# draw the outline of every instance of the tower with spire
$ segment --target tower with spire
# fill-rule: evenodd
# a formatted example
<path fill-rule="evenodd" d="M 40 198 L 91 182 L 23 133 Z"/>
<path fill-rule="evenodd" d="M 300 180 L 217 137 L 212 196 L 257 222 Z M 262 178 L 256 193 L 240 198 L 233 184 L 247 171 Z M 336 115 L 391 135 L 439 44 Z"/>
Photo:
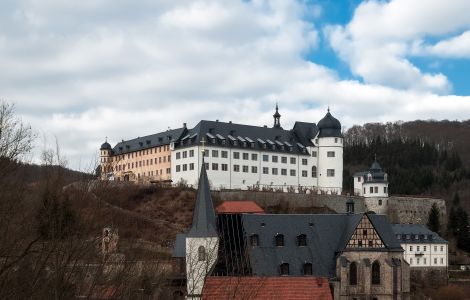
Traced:
<path fill-rule="evenodd" d="M 198 186 L 197 196 L 193 213 L 192 224 L 191 228 L 186 236 L 186 265 L 187 287 L 187 299 L 201 299 L 202 291 L 206 277 L 210 274 L 217 260 L 219 240 L 216 222 L 216 217 L 204 161 L 204 148 L 202 151 L 202 163 Z"/>
<path fill-rule="evenodd" d="M 275 113 L 273 114 L 274 122 L 273 128 L 277 128 L 282 129 L 281 125 L 280 124 L 280 118 L 281 116 L 279 112 L 278 111 L 278 105 L 276 102 Z"/>

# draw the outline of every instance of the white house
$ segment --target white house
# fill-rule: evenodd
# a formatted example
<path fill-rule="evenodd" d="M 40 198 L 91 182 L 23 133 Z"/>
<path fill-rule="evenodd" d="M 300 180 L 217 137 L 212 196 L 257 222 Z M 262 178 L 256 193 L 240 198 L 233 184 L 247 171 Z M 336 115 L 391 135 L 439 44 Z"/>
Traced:
<path fill-rule="evenodd" d="M 411 268 L 423 268 L 427 267 L 438 268 L 447 268 L 448 264 L 448 242 L 442 238 L 436 233 L 431 231 L 422 225 L 412 224 L 394 224 L 392 227 L 394 232 L 402 247 L 405 251 L 404 258 L 410 265 Z"/>
<path fill-rule="evenodd" d="M 375 160 L 368 171 L 358 172 L 354 174 L 354 193 L 359 196 L 368 197 L 388 197 L 388 177 L 387 173 L 383 172 L 381 167 L 376 159 Z"/>
<path fill-rule="evenodd" d="M 205 166 L 211 180 L 212 189 L 242 189 L 270 187 L 284 190 L 289 189 L 309 188 L 317 192 L 341 193 L 342 189 L 343 157 L 343 140 L 340 122 L 331 115 L 329 111 L 319 123 L 296 122 L 292 130 L 284 130 L 280 124 L 280 115 L 276 106 L 276 112 L 273 116 L 274 124 L 273 128 L 236 124 L 231 122 L 207 121 L 200 121 L 193 129 L 187 129 L 180 139 L 171 144 L 171 171 L 173 183 L 182 182 L 193 185 L 197 184 L 202 158 L 201 149 L 205 149 Z"/>

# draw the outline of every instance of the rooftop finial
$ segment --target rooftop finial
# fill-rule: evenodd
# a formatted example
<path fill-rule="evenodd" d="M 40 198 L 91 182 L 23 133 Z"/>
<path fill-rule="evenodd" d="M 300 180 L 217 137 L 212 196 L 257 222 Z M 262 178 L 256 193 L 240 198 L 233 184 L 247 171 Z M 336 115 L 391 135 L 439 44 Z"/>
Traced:
<path fill-rule="evenodd" d="M 107 135 L 105 138 L 105 142 L 107 142 Z"/>
<path fill-rule="evenodd" d="M 281 116 L 278 111 L 278 104 L 276 100 L 276 103 L 275 112 L 273 116 L 274 120 L 274 124 L 273 128 L 281 128 L 280 123 L 280 118 Z"/>
<path fill-rule="evenodd" d="M 329 113 L 330 112 L 330 108 L 328 104 L 327 112 Z"/>

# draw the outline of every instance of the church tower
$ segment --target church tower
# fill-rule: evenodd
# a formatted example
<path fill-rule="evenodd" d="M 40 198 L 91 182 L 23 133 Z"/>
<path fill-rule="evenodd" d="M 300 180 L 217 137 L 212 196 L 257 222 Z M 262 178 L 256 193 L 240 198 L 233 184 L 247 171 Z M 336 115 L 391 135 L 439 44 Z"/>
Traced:
<path fill-rule="evenodd" d="M 197 196 L 195 206 L 193 213 L 192 226 L 186 237 L 186 265 L 187 287 L 187 295 L 186 299 L 201 299 L 202 295 L 202 291 L 206 277 L 210 274 L 217 260 L 219 239 L 217 231 L 216 218 L 204 161 L 204 152 L 203 150 L 201 171 L 199 180 Z"/>

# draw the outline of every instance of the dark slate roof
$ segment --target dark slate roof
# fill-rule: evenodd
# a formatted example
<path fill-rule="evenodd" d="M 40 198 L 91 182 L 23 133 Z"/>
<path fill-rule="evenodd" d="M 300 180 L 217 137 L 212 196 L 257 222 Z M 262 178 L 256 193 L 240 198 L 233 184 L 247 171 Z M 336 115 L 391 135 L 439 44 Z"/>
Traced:
<path fill-rule="evenodd" d="M 172 257 L 178 258 L 186 257 L 186 234 L 177 234 L 172 254 Z"/>
<path fill-rule="evenodd" d="M 335 276 L 336 257 L 340 252 L 345 251 L 346 246 L 363 215 L 364 214 L 296 215 L 269 214 L 259 215 L 253 215 L 243 214 L 243 221 L 244 230 L 247 238 L 254 233 L 259 235 L 259 246 L 248 247 L 248 254 L 253 273 L 253 275 L 275 276 L 279 274 L 279 266 L 283 263 L 289 263 L 289 271 L 291 276 L 302 275 L 302 267 L 305 262 L 312 263 L 313 271 L 315 276 L 327 276 L 331 278 Z M 369 218 L 385 244 L 386 248 L 382 249 L 361 249 L 361 251 L 403 251 L 384 215 L 374 215 L 368 214 Z M 305 234 L 307 238 L 307 246 L 297 246 L 296 239 L 299 234 Z M 284 235 L 285 246 L 281 247 L 275 246 L 275 237 L 278 233 Z"/>
<path fill-rule="evenodd" d="M 128 153 L 136 151 L 143 150 L 155 147 L 169 144 L 173 141 L 178 140 L 184 132 L 185 127 L 176 129 L 169 130 L 155 134 L 120 142 L 114 146 L 113 150 L 113 154 L 116 155 Z"/>
<path fill-rule="evenodd" d="M 104 141 L 106 142 L 102 144 L 100 148 L 100 150 L 110 150 L 112 149 L 110 144 L 106 141 Z"/>
<path fill-rule="evenodd" d="M 449 243 L 441 237 L 436 233 L 430 230 L 423 225 L 413 224 L 392 224 L 392 228 L 394 232 L 396 240 L 400 243 L 438 243 L 440 244 L 445 243 Z M 418 238 L 415 237 L 418 236 Z"/>
<path fill-rule="evenodd" d="M 385 180 L 385 177 L 386 173 L 382 171 L 382 169 L 377 161 L 378 160 L 374 160 L 369 170 L 369 171 L 358 172 L 354 173 L 353 177 L 363 177 L 363 182 L 378 183 L 385 183 L 389 180 Z M 372 180 L 368 180 L 368 174 L 371 174 L 372 178 Z"/>
<path fill-rule="evenodd" d="M 343 137 L 341 131 L 341 123 L 337 119 L 332 116 L 328 108 L 328 111 L 324 118 L 319 121 L 318 124 L 319 133 L 318 137 Z"/>
<path fill-rule="evenodd" d="M 210 190 L 209 182 L 207 177 L 206 168 L 202 167 L 201 170 L 199 181 L 196 201 L 193 213 L 192 226 L 187 235 L 189 237 L 214 237 L 218 236 L 217 232 L 215 211 L 214 208 Z M 202 166 L 204 165 L 204 157 L 202 160 Z"/>
<path fill-rule="evenodd" d="M 294 125 L 293 130 L 300 142 L 305 145 L 309 145 L 311 144 L 311 140 L 315 138 L 318 132 L 318 128 L 315 123 L 301 122 L 297 121 Z"/>
<path fill-rule="evenodd" d="M 279 128 L 273 128 L 222 122 L 202 120 L 193 128 L 186 131 L 175 145 L 176 149 L 200 144 L 202 137 L 207 143 L 207 145 L 216 145 L 220 147 L 227 147 L 243 149 L 250 149 L 281 152 L 295 154 L 303 154 L 308 155 L 308 151 L 303 152 L 304 147 L 314 145 L 308 140 L 300 140 L 293 130 L 286 130 Z M 236 147 L 231 141 L 229 135 L 238 141 Z M 266 140 L 269 140 L 275 144 L 275 150 L 270 148 L 270 143 Z M 245 148 L 239 137 L 247 141 Z M 283 151 L 280 146 L 276 141 L 280 142 L 285 146 Z M 254 142 L 254 147 L 250 147 L 250 142 L 247 138 Z M 268 149 L 264 149 L 262 142 L 266 143 Z M 291 152 L 289 148 L 290 144 L 293 147 Z M 211 136 L 215 137 L 213 144 Z M 302 146 L 296 144 L 301 142 Z M 225 138 L 225 145 L 222 143 Z M 261 143 L 258 139 L 262 141 Z"/>

